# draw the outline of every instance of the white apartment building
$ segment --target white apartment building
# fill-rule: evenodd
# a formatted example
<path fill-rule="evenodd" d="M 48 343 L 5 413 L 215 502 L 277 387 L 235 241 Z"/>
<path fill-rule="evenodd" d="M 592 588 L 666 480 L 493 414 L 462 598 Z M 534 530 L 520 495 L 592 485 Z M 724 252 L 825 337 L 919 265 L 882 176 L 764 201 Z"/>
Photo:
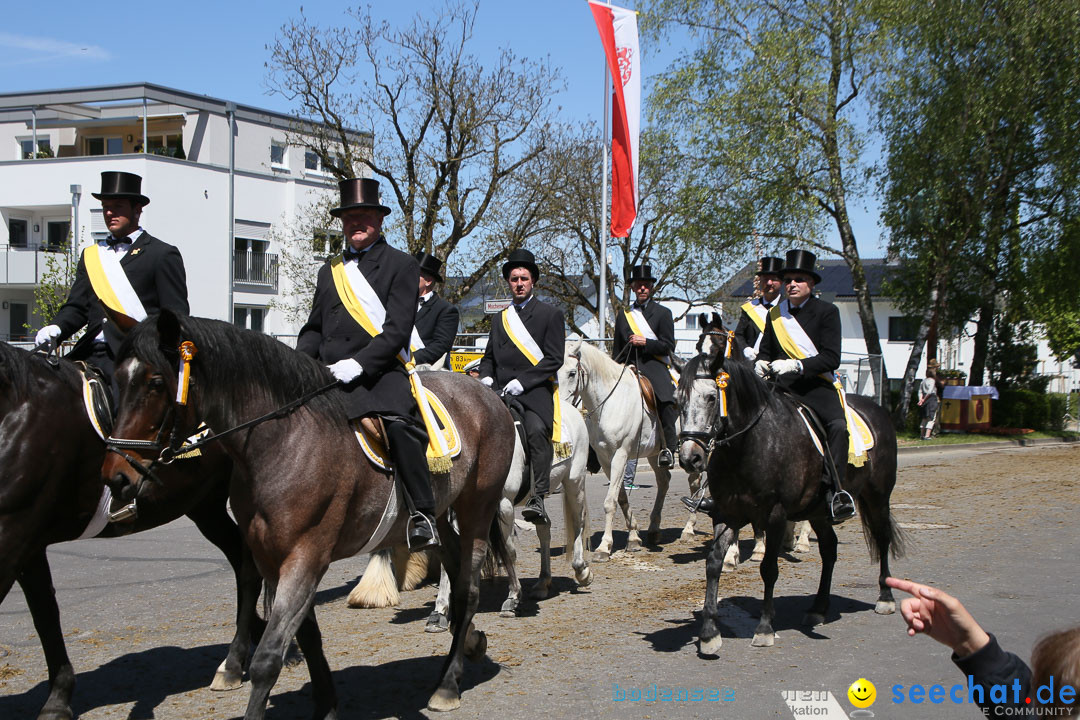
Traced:
<path fill-rule="evenodd" d="M 30 338 L 43 321 L 34 315 L 34 292 L 49 264 L 75 262 L 84 246 L 107 234 L 99 202 L 90 195 L 99 190 L 101 171 L 122 171 L 140 174 L 149 203 L 140 221 L 147 232 L 179 248 L 186 264 L 191 314 L 231 321 L 252 329 L 287 335 L 297 331 L 267 305 L 280 291 L 278 242 L 292 230 L 300 210 L 326 193 L 336 196 L 336 181 L 321 168 L 317 155 L 286 143 L 286 132 L 305 128 L 303 121 L 288 115 L 146 83 L 0 95 L 0 339 L 18 341 Z M 354 141 L 370 153 L 371 136 L 356 132 Z M 69 232 L 76 246 L 65 252 Z"/>

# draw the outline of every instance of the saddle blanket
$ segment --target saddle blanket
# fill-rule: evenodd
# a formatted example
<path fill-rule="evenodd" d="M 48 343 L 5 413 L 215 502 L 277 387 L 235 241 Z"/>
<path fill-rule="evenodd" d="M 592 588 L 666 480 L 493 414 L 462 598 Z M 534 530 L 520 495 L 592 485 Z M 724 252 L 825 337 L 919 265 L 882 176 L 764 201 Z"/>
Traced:
<path fill-rule="evenodd" d="M 450 457 L 456 457 L 460 454 L 461 446 L 460 436 L 454 422 L 446 408 L 432 390 L 425 388 L 425 393 L 433 411 L 440 429 L 443 433 L 448 448 Z M 375 465 L 384 470 L 389 471 L 393 468 L 385 445 L 370 436 L 362 426 L 359 419 L 354 419 L 352 423 L 352 428 L 356 438 L 368 459 Z M 431 454 L 430 444 L 427 453 Z"/>
<path fill-rule="evenodd" d="M 865 464 L 869 451 L 875 443 L 872 433 L 864 418 L 848 404 L 846 410 L 849 439 L 848 456 L 848 464 L 857 467 L 861 467 Z M 819 454 L 825 455 L 823 445 L 807 414 L 809 410 L 802 405 L 798 406 L 800 415 Z"/>

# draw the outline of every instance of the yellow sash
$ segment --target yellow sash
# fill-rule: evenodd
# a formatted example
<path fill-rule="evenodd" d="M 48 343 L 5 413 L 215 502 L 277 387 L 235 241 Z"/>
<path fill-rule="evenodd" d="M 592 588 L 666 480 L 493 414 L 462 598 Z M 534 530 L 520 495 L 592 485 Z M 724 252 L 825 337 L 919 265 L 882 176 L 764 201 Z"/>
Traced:
<path fill-rule="evenodd" d="M 95 244 L 86 248 L 83 253 L 84 265 L 95 293 L 101 302 L 109 309 L 139 322 L 146 318 L 146 312 L 137 294 L 132 287 L 123 269 L 115 255 L 103 256 L 101 247 Z"/>
<path fill-rule="evenodd" d="M 409 379 L 412 394 L 422 416 L 428 435 L 427 457 L 430 470 L 435 473 L 448 473 L 452 466 L 452 459 L 443 433 L 439 427 L 425 392 L 417 374 L 408 349 L 403 347 L 396 356 L 406 369 Z M 339 298 L 355 321 L 372 337 L 382 333 L 382 329 L 375 324 L 357 296 L 347 275 L 345 265 L 341 256 L 331 261 L 331 271 Z M 368 302 L 379 302 L 373 292 Z"/>
<path fill-rule="evenodd" d="M 658 338 L 652 329 L 647 320 L 641 312 L 632 309 L 624 311 L 624 315 L 633 333 L 639 335 L 648 339 L 657 340 Z M 653 355 L 656 359 L 664 363 L 668 370 L 673 383 L 677 385 L 679 381 L 679 373 L 674 369 L 669 356 L 665 356 Z M 638 322 L 638 314 L 641 318 L 641 323 Z"/>
<path fill-rule="evenodd" d="M 511 306 L 504 309 L 501 315 L 502 326 L 507 335 L 516 347 L 534 367 L 539 364 L 542 358 L 542 351 L 518 316 L 518 311 Z M 553 421 L 552 440 L 556 459 L 563 459 L 570 456 L 572 449 L 570 443 L 563 441 L 561 437 L 561 404 L 559 392 L 559 385 L 557 376 L 551 376 L 551 380 L 553 384 Z"/>
<path fill-rule="evenodd" d="M 740 307 L 747 315 L 755 325 L 760 333 L 764 333 L 765 329 L 766 315 L 761 303 L 747 302 Z"/>
<path fill-rule="evenodd" d="M 784 300 L 771 308 L 769 314 L 771 323 L 781 348 L 791 358 L 802 360 L 817 355 L 817 348 L 791 315 L 784 316 L 784 311 L 788 306 L 788 301 Z M 873 438 L 865 424 L 858 421 L 854 412 L 848 407 L 843 387 L 835 373 L 830 372 L 820 374 L 821 378 L 831 383 L 836 390 L 846 418 L 849 437 L 848 463 L 859 468 L 865 463 L 869 449 L 874 445 Z M 789 322 L 793 324 L 792 329 L 801 334 L 797 339 L 788 328 Z"/>

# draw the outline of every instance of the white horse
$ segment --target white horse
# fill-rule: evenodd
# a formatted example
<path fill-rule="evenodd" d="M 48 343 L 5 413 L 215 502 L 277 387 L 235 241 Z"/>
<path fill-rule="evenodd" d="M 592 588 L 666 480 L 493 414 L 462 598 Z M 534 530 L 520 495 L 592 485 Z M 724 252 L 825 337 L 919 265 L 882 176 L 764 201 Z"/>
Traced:
<path fill-rule="evenodd" d="M 559 374 L 560 386 L 584 407 L 590 439 L 609 481 L 608 491 L 604 502 L 605 524 L 603 539 L 594 553 L 594 561 L 605 561 L 611 556 L 613 539 L 612 532 L 616 508 L 621 506 L 628 528 L 627 551 L 639 551 L 641 543 L 636 522 L 623 486 L 623 476 L 628 460 L 647 457 L 657 479 L 657 490 L 646 538 L 651 543 L 658 543 L 662 508 L 670 480 L 670 470 L 658 466 L 656 458 L 663 446 L 663 436 L 656 414 L 647 410 L 636 375 L 628 368 L 616 362 L 603 352 L 579 340 L 571 340 L 566 343 L 564 364 Z M 692 513 L 682 532 L 682 540 L 693 539 L 696 513 Z M 690 492 L 695 495 L 700 484 L 700 474 L 689 475 Z"/>
<path fill-rule="evenodd" d="M 811 529 L 809 521 L 799 521 L 797 522 L 788 522 L 782 546 L 783 551 L 792 551 L 796 553 L 806 553 L 810 551 L 809 536 Z M 734 572 L 741 562 L 738 546 L 739 533 L 737 533 L 724 559 L 723 566 L 723 572 Z M 764 559 L 765 547 L 765 532 L 754 529 L 755 544 L 749 561 L 753 563 L 759 563 Z"/>
<path fill-rule="evenodd" d="M 563 488 L 563 503 L 566 528 L 566 548 L 578 585 L 585 586 L 591 583 L 592 575 L 586 554 L 589 530 L 585 485 L 589 443 L 588 432 L 579 411 L 564 401 L 561 406 L 563 439 L 571 444 L 571 456 L 554 462 L 551 471 L 551 490 Z M 411 554 L 402 546 L 373 554 L 361 579 L 351 592 L 348 601 L 349 607 L 395 607 L 400 600 L 399 589 L 411 590 L 426 577 L 426 553 Z M 500 611 L 500 616 L 514 616 L 520 598 L 521 586 L 517 575 L 514 512 L 515 502 L 523 504 L 529 494 L 521 490 L 527 482 L 526 454 L 519 434 L 516 438 L 513 460 L 505 485 L 498 516 L 512 566 L 506 568 L 509 581 L 509 594 Z M 539 580 L 529 591 L 529 597 L 540 599 L 549 596 L 551 583 L 550 542 L 550 525 L 537 525 L 537 533 L 541 548 L 541 570 Z M 449 598 L 449 580 L 443 571 L 440 580 L 440 588 L 434 611 L 429 619 L 426 631 L 433 632 L 445 630 Z"/>

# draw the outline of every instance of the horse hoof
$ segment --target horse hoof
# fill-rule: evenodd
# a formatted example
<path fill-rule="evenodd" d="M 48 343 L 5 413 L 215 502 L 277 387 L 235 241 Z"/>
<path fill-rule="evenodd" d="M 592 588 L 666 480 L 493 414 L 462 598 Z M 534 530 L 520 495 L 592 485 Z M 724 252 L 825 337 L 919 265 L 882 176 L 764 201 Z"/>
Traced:
<path fill-rule="evenodd" d="M 808 612 L 805 616 L 803 622 L 804 626 L 812 627 L 826 623 L 825 622 L 824 613 Z"/>
<path fill-rule="evenodd" d="M 738 567 L 737 564 L 726 559 L 722 566 L 722 573 L 732 573 L 736 571 Z"/>
<path fill-rule="evenodd" d="M 626 549 L 627 552 L 639 552 L 641 549 L 641 544 L 640 540 L 633 540 L 628 542 Z"/>
<path fill-rule="evenodd" d="M 66 707 L 60 707 L 56 708 L 43 708 L 37 716 L 38 720 L 71 720 L 75 717 L 71 709 Z"/>
<path fill-rule="evenodd" d="M 242 687 L 242 677 L 228 672 L 223 666 L 218 668 L 212 681 L 209 689 L 212 691 L 230 691 L 238 689 Z"/>
<path fill-rule="evenodd" d="M 795 553 L 806 553 L 810 552 L 810 545 L 808 541 L 804 543 L 799 543 L 795 545 L 794 550 Z"/>
<path fill-rule="evenodd" d="M 576 572 L 576 581 L 580 587 L 585 587 L 591 584 L 593 579 L 590 567 L 586 567 Z"/>
<path fill-rule="evenodd" d="M 696 533 L 693 531 L 683 531 L 679 538 L 680 542 L 696 542 Z"/>
<path fill-rule="evenodd" d="M 485 657 L 487 646 L 486 634 L 481 631 L 474 630 L 470 635 L 466 642 L 464 653 L 467 659 L 473 662 L 480 662 Z"/>
<path fill-rule="evenodd" d="M 456 693 L 439 688 L 431 697 L 428 702 L 427 709 L 436 712 L 446 712 L 458 709 L 461 705 L 460 695 Z"/>
<path fill-rule="evenodd" d="M 499 614 L 500 617 L 515 617 L 517 605 L 518 603 L 516 598 L 507 598 L 500 609 Z"/>
<path fill-rule="evenodd" d="M 719 657 L 719 650 L 721 649 L 723 640 L 721 635 L 718 634 L 709 640 L 701 639 L 699 646 L 699 654 L 705 657 L 714 658 Z"/>
<path fill-rule="evenodd" d="M 750 558 L 750 562 L 759 563 L 763 561 L 764 557 L 764 553 L 760 553 L 754 552 Z"/>
<path fill-rule="evenodd" d="M 539 582 L 532 587 L 527 593 L 529 598 L 535 600 L 542 600 L 547 598 L 551 595 L 550 586 L 550 581 L 546 582 Z"/>
<path fill-rule="evenodd" d="M 433 612 L 428 619 L 425 628 L 425 632 L 430 633 L 439 633 L 447 631 L 448 627 L 448 620 L 447 616 L 437 612 Z"/>
<path fill-rule="evenodd" d="M 751 643 L 751 647 L 772 647 L 775 642 L 775 634 L 770 632 L 771 633 L 755 633 Z"/>
<path fill-rule="evenodd" d="M 896 608 L 895 601 L 886 601 L 880 600 L 876 603 L 874 611 L 878 614 L 885 615 L 893 614 Z"/>
<path fill-rule="evenodd" d="M 593 553 L 592 562 L 597 563 L 602 563 L 606 562 L 610 560 L 610 553 L 602 551 L 597 551 Z"/>
<path fill-rule="evenodd" d="M 660 541 L 660 533 L 657 531 L 651 531 L 647 533 L 646 542 L 650 545 L 658 545 Z"/>

